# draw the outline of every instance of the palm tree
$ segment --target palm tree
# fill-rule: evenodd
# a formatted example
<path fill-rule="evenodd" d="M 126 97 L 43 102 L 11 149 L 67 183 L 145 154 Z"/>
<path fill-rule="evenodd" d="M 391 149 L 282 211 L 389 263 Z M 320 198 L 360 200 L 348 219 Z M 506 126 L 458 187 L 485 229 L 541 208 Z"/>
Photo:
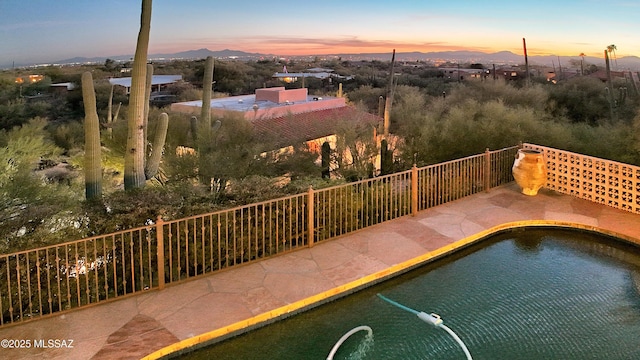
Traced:
<path fill-rule="evenodd" d="M 581 75 L 584 76 L 584 59 L 586 55 L 582 51 L 579 55 L 581 58 Z"/>
<path fill-rule="evenodd" d="M 617 48 L 615 44 L 612 44 L 607 46 L 607 50 L 611 56 L 612 52 L 613 54 L 613 59 L 617 69 L 617 62 L 616 53 Z"/>

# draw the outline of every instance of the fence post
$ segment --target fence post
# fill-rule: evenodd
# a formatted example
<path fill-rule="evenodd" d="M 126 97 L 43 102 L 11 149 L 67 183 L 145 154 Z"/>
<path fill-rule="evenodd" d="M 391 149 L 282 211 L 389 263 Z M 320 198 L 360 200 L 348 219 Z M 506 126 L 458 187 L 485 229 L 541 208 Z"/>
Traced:
<path fill-rule="evenodd" d="M 491 157 L 489 148 L 487 148 L 486 147 L 484 160 L 485 164 L 484 175 L 485 173 L 484 180 L 484 184 L 485 192 L 489 192 L 491 185 Z"/>
<path fill-rule="evenodd" d="M 164 222 L 161 216 L 158 216 L 156 223 L 156 232 L 157 254 L 157 263 L 158 283 L 158 287 L 160 290 L 164 289 L 165 283 L 165 270 L 164 245 L 163 232 Z"/>
<path fill-rule="evenodd" d="M 411 198 L 412 216 L 416 216 L 418 212 L 418 170 L 416 164 L 414 164 L 412 168 L 411 175 Z"/>
<path fill-rule="evenodd" d="M 308 246 L 311 247 L 314 245 L 314 231 L 315 233 L 314 224 L 315 217 L 314 204 L 314 191 L 312 186 L 309 187 L 307 194 L 307 230 Z"/>

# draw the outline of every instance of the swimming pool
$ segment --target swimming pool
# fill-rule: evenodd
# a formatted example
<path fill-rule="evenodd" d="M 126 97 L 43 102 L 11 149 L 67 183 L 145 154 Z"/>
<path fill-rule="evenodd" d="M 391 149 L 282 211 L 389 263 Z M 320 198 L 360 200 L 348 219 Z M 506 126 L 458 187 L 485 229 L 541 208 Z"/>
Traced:
<path fill-rule="evenodd" d="M 368 325 L 373 331 L 372 340 L 365 342 L 365 332 L 354 334 L 338 350 L 335 359 L 465 359 L 462 349 L 446 332 L 426 324 L 410 314 L 386 303 L 378 297 L 378 293 L 414 309 L 440 315 L 444 321 L 464 342 L 474 359 L 640 359 L 640 296 L 638 286 L 640 275 L 640 248 L 597 234 L 559 229 L 526 229 L 499 234 L 446 258 L 424 266 L 398 277 L 292 317 L 183 356 L 192 359 L 325 359 L 334 345 L 342 335 L 357 326 Z M 363 353 L 355 353 L 364 344 L 369 346 Z"/>

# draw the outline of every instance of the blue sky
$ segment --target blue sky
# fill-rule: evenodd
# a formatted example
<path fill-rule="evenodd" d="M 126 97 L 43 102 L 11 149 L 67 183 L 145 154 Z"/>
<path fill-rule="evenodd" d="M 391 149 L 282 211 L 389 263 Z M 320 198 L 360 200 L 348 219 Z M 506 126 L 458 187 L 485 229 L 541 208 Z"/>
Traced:
<path fill-rule="evenodd" d="M 629 55 L 640 56 L 640 0 L 576 0 L 524 2 L 496 0 L 490 3 L 480 1 L 380 0 L 268 1 L 154 0 L 149 52 L 153 54 L 204 48 L 215 50 L 229 49 L 283 55 L 384 52 L 422 51 L 473 50 L 492 52 L 506 50 L 522 54 L 522 37 L 526 38 L 529 55 L 563 55 L 576 56 L 582 52 L 590 56 L 601 56 L 607 45 L 616 44 L 618 57 Z M 0 65 L 53 61 L 79 56 L 89 57 L 133 54 L 139 26 L 140 2 L 135 0 L 0 0 Z"/>

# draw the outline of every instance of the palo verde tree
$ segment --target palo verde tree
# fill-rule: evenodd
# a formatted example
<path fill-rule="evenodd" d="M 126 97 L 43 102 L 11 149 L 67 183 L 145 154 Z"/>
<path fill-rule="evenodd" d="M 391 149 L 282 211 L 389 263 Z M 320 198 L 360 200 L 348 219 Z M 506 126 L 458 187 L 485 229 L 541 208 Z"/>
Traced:
<path fill-rule="evenodd" d="M 73 214 L 78 202 L 76 189 L 64 183 L 48 181 L 44 178 L 42 172 L 36 171 L 42 159 L 55 160 L 63 150 L 56 147 L 50 139 L 46 130 L 47 120 L 42 118 L 35 118 L 30 121 L 9 131 L 0 130 L 0 163 L 4 165 L 0 175 L 0 227 L 3 231 L 0 235 L 0 253 L 22 250 L 28 247 L 40 246 L 80 236 L 81 229 L 74 227 L 78 220 Z"/>

